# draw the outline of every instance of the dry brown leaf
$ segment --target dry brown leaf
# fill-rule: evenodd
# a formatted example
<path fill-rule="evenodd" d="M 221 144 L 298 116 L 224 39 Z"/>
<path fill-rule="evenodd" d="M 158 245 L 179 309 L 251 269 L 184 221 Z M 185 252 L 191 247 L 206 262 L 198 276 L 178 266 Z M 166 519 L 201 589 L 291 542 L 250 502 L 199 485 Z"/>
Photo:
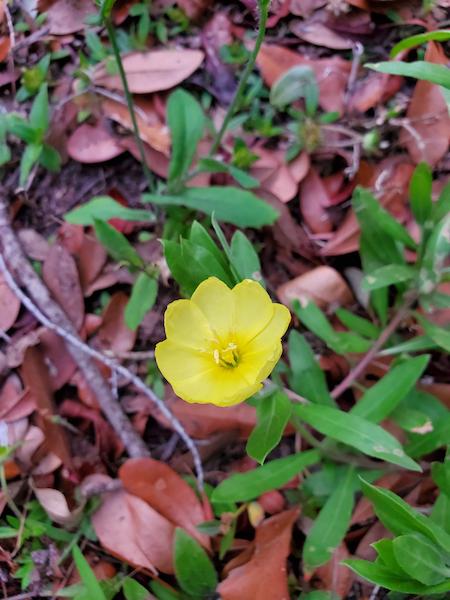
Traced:
<path fill-rule="evenodd" d="M 417 163 L 425 161 L 434 166 L 448 151 L 450 136 L 450 118 L 446 101 L 439 86 L 426 81 L 417 81 L 406 115 L 409 125 L 408 129 L 403 129 L 400 140 L 406 147 L 412 159 Z M 448 59 L 444 53 L 441 44 L 430 41 L 425 54 L 425 60 L 433 64 L 448 65 Z"/>
<path fill-rule="evenodd" d="M 118 292 L 113 294 L 103 314 L 103 322 L 100 328 L 97 336 L 103 348 L 110 350 L 119 354 L 130 351 L 133 347 L 136 339 L 137 332 L 128 328 L 124 320 L 124 311 L 128 301 L 128 296 L 122 292 Z"/>
<path fill-rule="evenodd" d="M 146 569 L 156 574 L 157 570 L 169 574 L 173 573 L 172 549 L 174 532 L 174 525 L 141 499 L 124 491 L 117 491 L 103 495 L 101 507 L 92 515 L 92 524 L 102 546 L 113 555 L 137 568 Z"/>
<path fill-rule="evenodd" d="M 288 600 L 290 596 L 288 586 L 286 564 L 286 560 L 290 552 L 291 532 L 293 525 L 299 514 L 299 509 L 292 509 L 276 515 L 264 521 L 256 530 L 253 556 L 247 563 L 232 570 L 226 578 L 219 585 L 217 590 L 222 600 L 262 599 L 267 600 Z"/>
<path fill-rule="evenodd" d="M 403 82 L 403 78 L 398 76 L 394 76 L 386 74 L 373 72 L 369 72 L 367 76 L 362 80 L 357 81 L 349 102 L 349 109 L 361 112 L 366 112 L 367 110 L 387 101 L 399 91 Z"/>
<path fill-rule="evenodd" d="M 40 346 L 45 356 L 45 361 L 48 366 L 50 381 L 53 391 L 61 389 L 70 379 L 74 373 L 77 367 L 72 357 L 68 351 L 64 341 L 60 336 L 50 330 L 42 328 L 39 331 Z"/>
<path fill-rule="evenodd" d="M 282 46 L 263 44 L 257 59 L 257 64 L 264 80 L 269 87 L 284 73 L 293 66 L 302 65 L 310 66 L 314 71 L 319 85 L 320 95 L 319 103 L 324 110 L 331 111 L 343 112 L 345 103 L 345 92 L 351 67 L 350 62 L 337 57 L 313 60 Z"/>
<path fill-rule="evenodd" d="M 6 332 L 15 322 L 20 310 L 21 302 L 8 286 L 0 273 L 0 331 Z"/>
<path fill-rule="evenodd" d="M 77 32 L 82 30 L 86 27 L 85 20 L 87 16 L 96 12 L 96 7 L 92 0 L 57 0 L 52 2 L 51 0 L 41 0 L 39 3 L 39 8 L 41 12 L 46 12 L 47 17 L 45 25 L 49 27 L 49 32 L 54 35 L 65 35 Z"/>
<path fill-rule="evenodd" d="M 203 62 L 204 54 L 201 50 L 185 49 L 169 50 L 152 50 L 144 52 L 132 52 L 122 57 L 124 67 L 127 77 L 129 88 L 132 93 L 150 93 L 170 89 L 188 78 Z M 93 81 L 97 85 L 116 90 L 123 90 L 120 75 L 109 75 L 103 63 L 96 67 L 93 76 Z"/>
<path fill-rule="evenodd" d="M 76 525 L 81 518 L 84 506 L 81 505 L 72 511 L 70 510 L 65 496 L 58 490 L 50 488 L 37 488 L 33 487 L 34 494 L 41 505 L 52 520 L 59 524 L 70 528 Z"/>
<path fill-rule="evenodd" d="M 46 259 L 50 249 L 50 245 L 46 239 L 36 231 L 33 229 L 24 228 L 24 229 L 19 230 L 17 234 L 24 250 L 28 257 L 34 260 L 43 261 Z"/>
<path fill-rule="evenodd" d="M 82 243 L 74 254 L 77 260 L 77 262 L 81 285 L 84 293 L 88 288 L 89 286 L 100 274 L 107 261 L 108 256 L 107 252 L 100 242 L 91 235 L 87 235 L 83 235 Z"/>
<path fill-rule="evenodd" d="M 328 27 L 324 24 L 317 21 L 304 21 L 296 20 L 290 24 L 289 28 L 296 36 L 307 42 L 326 48 L 339 50 L 352 49 L 354 45 L 353 41 L 340 35 Z"/>
<path fill-rule="evenodd" d="M 67 144 L 67 153 L 72 159 L 82 163 L 91 164 L 98 163 L 113 159 L 123 153 L 126 149 L 121 145 L 120 140 L 109 131 L 105 123 L 101 121 L 94 126 L 86 123 L 79 126 L 71 135 Z"/>
<path fill-rule="evenodd" d="M 316 268 L 280 286 L 277 291 L 277 295 L 281 302 L 290 307 L 292 302 L 295 298 L 301 302 L 308 301 L 313 301 L 321 308 L 327 308 L 331 305 L 345 306 L 353 301 L 353 295 L 348 285 L 342 276 L 336 270 L 331 267 L 325 265 Z"/>
<path fill-rule="evenodd" d="M 344 599 L 348 597 L 356 575 L 341 562 L 351 557 L 344 543 L 341 543 L 334 551 L 331 559 L 325 564 L 315 570 L 314 577 L 320 579 L 320 589 L 327 590 Z"/>
<path fill-rule="evenodd" d="M 164 154 L 155 150 L 147 144 L 144 143 L 144 152 L 147 164 L 150 170 L 162 178 L 166 179 L 168 171 L 169 161 L 168 157 Z M 140 153 L 135 140 L 133 137 L 126 137 L 121 140 L 121 148 L 128 150 L 133 155 L 136 160 L 141 161 Z"/>
<path fill-rule="evenodd" d="M 300 185 L 300 206 L 302 215 L 305 222 L 309 229 L 314 233 L 329 233 L 332 229 L 332 224 L 325 207 L 330 205 L 330 196 L 324 184 L 315 169 L 311 167 Z"/>
<path fill-rule="evenodd" d="M 74 259 L 61 244 L 57 243 L 51 246 L 43 265 L 42 270 L 43 279 L 55 299 L 69 318 L 77 330 L 81 328 L 84 318 L 84 301 L 77 267 Z"/>
<path fill-rule="evenodd" d="M 157 117 L 155 112 L 150 111 L 152 105 L 147 101 L 146 111 L 143 107 L 143 101 L 135 102 L 136 108 L 135 114 L 138 125 L 140 137 L 144 141 L 151 147 L 167 156 L 170 154 L 170 138 L 168 128 L 165 124 L 161 123 Z M 102 101 L 102 108 L 104 116 L 118 123 L 130 131 L 134 130 L 129 112 L 124 99 L 124 104 L 115 100 L 104 98 Z"/>
<path fill-rule="evenodd" d="M 130 459 L 122 465 L 119 471 L 119 476 L 126 490 L 136 496 L 144 500 L 154 509 L 176 526 L 184 528 L 190 535 L 196 539 L 206 548 L 210 547 L 209 537 L 199 532 L 196 526 L 206 520 L 205 512 L 194 491 L 172 468 L 162 462 L 150 458 Z"/>

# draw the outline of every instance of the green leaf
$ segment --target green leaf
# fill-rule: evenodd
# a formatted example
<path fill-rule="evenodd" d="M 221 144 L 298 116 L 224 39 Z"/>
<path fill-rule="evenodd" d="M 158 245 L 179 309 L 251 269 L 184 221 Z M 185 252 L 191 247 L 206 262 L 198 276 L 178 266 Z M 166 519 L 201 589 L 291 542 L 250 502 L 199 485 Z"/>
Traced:
<path fill-rule="evenodd" d="M 291 375 L 289 378 L 289 385 L 294 391 L 315 404 L 322 404 L 332 406 L 336 405 L 329 392 L 324 372 L 320 367 L 316 360 L 312 351 L 305 337 L 301 335 L 293 329 L 290 333 L 288 343 L 288 352 L 291 369 Z"/>
<path fill-rule="evenodd" d="M 386 418 L 398 405 L 406 396 L 414 386 L 425 370 L 430 358 L 428 354 L 412 358 L 406 360 L 402 363 L 393 367 L 387 374 L 368 390 L 364 394 L 355 406 L 350 411 L 352 415 L 357 415 L 372 422 L 377 423 Z"/>
<path fill-rule="evenodd" d="M 448 352 L 450 351 L 450 330 L 445 329 L 427 320 L 418 313 L 416 316 L 420 324 L 423 328 L 427 336 L 433 340 L 436 344 Z"/>
<path fill-rule="evenodd" d="M 417 245 L 405 228 L 387 211 L 383 208 L 379 202 L 370 191 L 358 186 L 355 190 L 352 202 L 355 213 L 366 233 L 371 230 L 374 236 L 379 228 L 392 239 L 400 242 L 409 248 L 416 249 Z M 398 251 L 394 252 L 392 247 L 390 251 L 393 258 L 396 255 L 401 257 Z M 388 249 L 386 248 L 379 248 L 380 253 Z M 389 262 L 403 262 L 400 260 L 393 260 Z"/>
<path fill-rule="evenodd" d="M 433 431 L 421 435 L 417 434 L 410 434 L 406 449 L 411 456 L 416 458 L 427 455 L 448 443 L 450 439 L 450 412 L 435 422 L 433 422 Z"/>
<path fill-rule="evenodd" d="M 158 289 L 158 282 L 156 278 L 150 276 L 144 272 L 140 272 L 132 288 L 131 295 L 124 312 L 124 317 L 127 327 L 134 331 L 140 325 L 148 311 L 154 306 L 157 297 Z"/>
<path fill-rule="evenodd" d="M 216 258 L 217 262 L 221 264 L 227 270 L 228 262 L 223 252 L 219 248 L 207 230 L 197 221 L 193 221 L 189 235 L 189 241 L 198 246 L 203 246 L 211 254 Z"/>
<path fill-rule="evenodd" d="M 248 455 L 262 464 L 265 460 L 268 454 L 277 446 L 280 441 L 291 414 L 292 406 L 288 397 L 283 392 L 276 392 L 258 401 L 257 407 L 257 424 L 248 439 L 246 449 Z"/>
<path fill-rule="evenodd" d="M 150 587 L 152 591 L 156 596 L 158 600 L 183 600 L 180 594 L 171 588 L 157 580 L 150 581 Z"/>
<path fill-rule="evenodd" d="M 60 155 L 56 149 L 44 143 L 42 152 L 39 161 L 42 166 L 52 172 L 59 172 L 61 164 L 61 159 Z"/>
<path fill-rule="evenodd" d="M 370 339 L 376 340 L 380 334 L 380 328 L 367 319 L 361 317 L 344 308 L 338 308 L 335 314 L 344 325 L 352 331 Z"/>
<path fill-rule="evenodd" d="M 392 264 L 390 265 L 385 265 L 374 270 L 370 274 L 366 275 L 362 283 L 362 289 L 369 290 L 374 290 L 387 287 L 394 284 L 409 281 L 417 275 L 417 271 L 414 267 L 405 265 Z"/>
<path fill-rule="evenodd" d="M 393 345 L 381 351 L 380 354 L 382 356 L 389 356 L 397 354 L 431 350 L 436 348 L 438 346 L 427 336 L 416 336 L 410 340 Z"/>
<path fill-rule="evenodd" d="M 130 577 L 126 577 L 123 581 L 123 592 L 126 600 L 149 600 L 150 592 L 144 587 L 135 580 Z"/>
<path fill-rule="evenodd" d="M 95 573 L 93 571 L 77 545 L 75 545 L 72 550 L 72 556 L 82 581 L 89 595 L 92 600 L 107 600 L 99 582 L 96 577 Z"/>
<path fill-rule="evenodd" d="M 424 225 L 431 215 L 432 211 L 432 171 L 430 167 L 427 163 L 421 162 L 423 163 L 418 164 L 412 175 L 409 186 L 409 191 L 411 207 L 415 219 L 419 224 Z"/>
<path fill-rule="evenodd" d="M 303 65 L 297 65 L 290 68 L 285 72 L 273 83 L 270 93 L 270 103 L 277 108 L 283 108 L 301 98 L 305 99 L 306 112 L 309 116 L 313 116 L 317 111 L 319 96 L 319 90 L 316 79 L 315 73 L 311 67 Z"/>
<path fill-rule="evenodd" d="M 124 235 L 108 223 L 105 221 L 94 218 L 94 228 L 97 238 L 106 249 L 112 258 L 119 262 L 124 262 L 136 268 L 140 269 L 144 267 L 144 262 L 137 252 Z"/>
<path fill-rule="evenodd" d="M 240 227 L 260 227 L 274 223 L 279 215 L 277 211 L 264 201 L 256 197 L 252 192 L 229 186 L 212 186 L 214 187 L 189 188 L 177 195 L 171 195 L 143 194 L 143 200 L 159 205 L 165 205 L 182 206 L 203 212 L 209 215 L 215 214 L 217 220 L 234 224 Z"/>
<path fill-rule="evenodd" d="M 6 116 L 6 126 L 8 131 L 13 135 L 20 138 L 20 139 L 28 144 L 33 144 L 39 142 L 39 136 L 38 132 L 25 121 L 23 117 L 13 113 Z"/>
<path fill-rule="evenodd" d="M 354 490 L 351 484 L 354 477 L 354 468 L 349 467 L 343 481 L 335 490 L 329 498 L 315 520 L 312 527 L 308 533 L 305 542 L 303 550 L 303 562 L 305 571 L 309 572 L 327 562 L 344 537 L 349 525 L 354 503 Z"/>
<path fill-rule="evenodd" d="M 447 454 L 446 458 L 443 463 L 436 462 L 432 463 L 432 475 L 433 479 L 443 493 L 450 496 L 450 456 Z"/>
<path fill-rule="evenodd" d="M 197 149 L 197 146 L 203 134 L 205 119 L 201 106 L 193 96 L 184 90 L 178 87 L 169 97 L 167 105 L 167 118 L 169 127 L 171 132 L 172 146 L 172 153 L 168 173 L 169 186 L 172 184 L 179 184 L 191 165 Z"/>
<path fill-rule="evenodd" d="M 24 186 L 26 183 L 31 170 L 38 161 L 42 152 L 43 148 L 42 144 L 34 144 L 34 143 L 26 146 L 21 158 L 20 167 L 20 175 L 19 182 L 21 186 Z"/>
<path fill-rule="evenodd" d="M 399 536 L 393 540 L 393 546 L 395 557 L 401 567 L 408 575 L 422 583 L 429 586 L 435 585 L 443 582 L 446 578 L 450 578 L 450 570 L 446 565 L 445 558 L 440 550 L 426 537 L 419 533 Z"/>
<path fill-rule="evenodd" d="M 99 0 L 100 8 L 100 16 L 102 20 L 110 19 L 109 18 L 110 16 L 114 5 L 116 1 L 117 0 Z"/>
<path fill-rule="evenodd" d="M 332 592 L 328 591 L 315 590 L 307 593 L 304 592 L 300 595 L 299 600 L 339 600 L 339 596 Z"/>
<path fill-rule="evenodd" d="M 405 453 L 399 442 L 383 428 L 360 417 L 331 407 L 320 405 L 297 405 L 292 408 L 296 415 L 324 435 L 355 448 L 366 454 L 414 471 L 422 471 L 421 467 L 409 457 Z"/>
<path fill-rule="evenodd" d="M 413 35 L 405 38 L 398 42 L 391 50 L 390 54 L 390 58 L 395 58 L 395 56 L 404 50 L 418 46 L 426 43 L 429 41 L 446 41 L 450 39 L 450 30 L 437 30 L 424 33 Z"/>
<path fill-rule="evenodd" d="M 450 90 L 450 71 L 447 66 L 436 64 L 426 61 L 417 61 L 409 63 L 395 61 L 393 62 L 367 63 L 365 66 L 378 72 L 404 76 L 426 81 L 440 85 Z"/>
<path fill-rule="evenodd" d="M 412 533 L 420 533 L 439 545 L 446 551 L 450 552 L 450 536 L 431 520 L 415 510 L 406 502 L 394 493 L 389 490 L 375 486 L 360 478 L 364 495 L 373 503 L 375 512 L 382 523 L 395 535 L 404 535 Z"/>
<path fill-rule="evenodd" d="M 211 253 L 203 246 L 198 246 L 193 244 L 188 240 L 182 239 L 179 244 L 170 240 L 163 240 L 164 255 L 172 276 L 177 282 L 185 293 L 190 296 L 195 290 L 201 282 L 211 276 L 216 276 L 230 287 L 233 287 L 234 283 L 228 270 L 223 267 L 222 263 L 217 260 L 216 255 Z"/>
<path fill-rule="evenodd" d="M 401 568 L 395 556 L 393 545 L 393 540 L 384 538 L 372 544 L 372 547 L 376 550 L 377 554 L 377 563 L 381 564 L 397 574 L 398 575 L 405 578 L 409 578 L 408 574 Z"/>
<path fill-rule="evenodd" d="M 372 345 L 371 341 L 363 338 L 356 333 L 348 332 L 338 332 L 334 330 L 323 311 L 312 302 L 309 302 L 304 305 L 300 304 L 298 300 L 294 300 L 292 306 L 295 313 L 305 326 L 320 338 L 335 352 L 339 354 L 354 353 L 360 353 L 368 351 Z"/>
<path fill-rule="evenodd" d="M 253 246 L 244 233 L 240 231 L 236 231 L 231 239 L 230 252 L 231 262 L 240 279 L 253 279 L 259 282 L 262 280 L 261 267 L 258 255 Z"/>
<path fill-rule="evenodd" d="M 41 132 L 41 141 L 46 133 L 49 125 L 49 104 L 47 84 L 42 84 L 35 98 L 32 105 L 29 117 L 29 121 L 34 130 Z"/>
<path fill-rule="evenodd" d="M 260 184 L 258 180 L 250 175 L 244 170 L 237 167 L 231 164 L 228 164 L 212 158 L 207 157 L 199 160 L 198 166 L 199 172 L 220 173 L 226 173 L 233 177 L 238 184 L 247 189 L 258 187 Z"/>
<path fill-rule="evenodd" d="M 11 159 L 11 151 L 7 143 L 5 142 L 0 141 L 0 167 L 8 163 Z"/>
<path fill-rule="evenodd" d="M 244 502 L 252 500 L 258 497 L 265 492 L 280 488 L 307 467 L 312 465 L 320 461 L 320 453 L 315 450 L 310 450 L 296 454 L 283 458 L 274 460 L 264 465 L 246 473 L 232 475 L 218 485 L 214 491 L 211 498 L 213 502 L 226 501 Z"/>
<path fill-rule="evenodd" d="M 88 202 L 68 212 L 65 216 L 66 221 L 73 224 L 86 225 L 94 226 L 95 220 L 107 221 L 114 218 L 117 218 L 128 221 L 140 221 L 149 223 L 154 221 L 154 216 L 152 212 L 147 210 L 127 208 L 109 196 L 98 196 L 93 198 Z"/>
<path fill-rule="evenodd" d="M 431 513 L 430 518 L 448 534 L 450 534 L 450 496 L 446 494 L 441 493 L 436 500 Z"/>
<path fill-rule="evenodd" d="M 401 576 L 380 564 L 358 559 L 347 559 L 342 562 L 361 577 L 375 584 L 393 591 L 411 594 L 427 595 L 434 593 L 442 593 L 450 590 L 450 581 L 436 586 L 429 587 L 412 580 Z"/>
<path fill-rule="evenodd" d="M 443 188 L 436 203 L 433 204 L 432 218 L 435 223 L 441 221 L 444 217 L 450 213 L 450 183 L 447 183 Z"/>
<path fill-rule="evenodd" d="M 174 553 L 174 565 L 176 578 L 182 589 L 190 595 L 204 597 L 214 593 L 218 582 L 217 575 L 213 565 L 206 552 L 198 543 L 182 529 L 176 528 L 175 532 Z"/>
<path fill-rule="evenodd" d="M 440 280 L 442 275 L 442 270 L 450 253 L 450 212 L 435 226 L 427 242 L 422 262 L 422 267 L 420 271 L 421 286 L 422 292 L 429 293 L 433 288 Z"/>

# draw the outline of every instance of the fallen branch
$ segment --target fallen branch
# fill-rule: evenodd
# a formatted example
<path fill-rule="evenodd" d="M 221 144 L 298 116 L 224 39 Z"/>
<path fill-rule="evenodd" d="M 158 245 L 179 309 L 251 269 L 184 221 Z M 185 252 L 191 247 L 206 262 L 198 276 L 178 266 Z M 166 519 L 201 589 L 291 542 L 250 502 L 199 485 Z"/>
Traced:
<path fill-rule="evenodd" d="M 204 478 L 201 459 L 197 447 L 180 422 L 171 412 L 164 403 L 141 379 L 115 360 L 92 348 L 80 339 L 72 324 L 60 307 L 50 296 L 47 288 L 35 272 L 24 255 L 21 247 L 9 223 L 5 204 L 0 199 L 0 238 L 4 254 L 0 254 L 0 270 L 7 284 L 31 313 L 45 326 L 54 331 L 67 342 L 68 349 L 95 395 L 103 412 L 124 444 L 130 456 L 135 457 L 149 456 L 149 452 L 143 441 L 134 429 L 111 390 L 94 363 L 89 357 L 94 358 L 104 364 L 113 372 L 118 374 L 131 383 L 157 407 L 185 443 L 192 455 L 197 475 L 198 486 L 202 490 Z M 8 264 L 32 297 L 24 293 L 15 280 L 9 269 Z"/>

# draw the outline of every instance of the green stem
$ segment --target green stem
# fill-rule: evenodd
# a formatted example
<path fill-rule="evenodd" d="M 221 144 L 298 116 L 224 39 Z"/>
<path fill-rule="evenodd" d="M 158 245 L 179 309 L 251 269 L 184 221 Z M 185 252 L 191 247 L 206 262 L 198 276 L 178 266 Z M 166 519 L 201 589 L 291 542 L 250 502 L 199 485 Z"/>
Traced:
<path fill-rule="evenodd" d="M 133 128 L 134 137 L 138 148 L 143 170 L 147 180 L 150 191 L 154 191 L 154 181 L 153 176 L 148 166 L 146 158 L 144 144 L 140 136 L 139 129 L 135 113 L 133 98 L 129 88 L 126 74 L 123 65 L 117 41 L 115 29 L 110 17 L 106 17 L 104 21 L 112 47 L 117 64 L 121 81 L 122 83 Z"/>
<path fill-rule="evenodd" d="M 258 33 L 254 48 L 248 62 L 240 79 L 239 84 L 233 99 L 228 109 L 221 127 L 219 131 L 216 135 L 212 145 L 208 156 L 212 157 L 217 151 L 231 119 L 239 106 L 248 78 L 254 67 L 256 59 L 265 36 L 266 26 L 268 15 L 270 0 L 262 0 L 258 3 L 260 9 L 259 14 Z"/>

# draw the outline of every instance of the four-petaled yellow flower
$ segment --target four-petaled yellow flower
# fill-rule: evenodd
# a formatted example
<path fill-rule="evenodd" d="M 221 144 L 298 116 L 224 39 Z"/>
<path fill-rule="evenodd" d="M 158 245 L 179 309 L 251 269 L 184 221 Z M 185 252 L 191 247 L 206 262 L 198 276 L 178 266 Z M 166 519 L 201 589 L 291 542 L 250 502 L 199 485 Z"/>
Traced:
<path fill-rule="evenodd" d="M 178 396 L 190 403 L 210 403 L 220 406 L 231 406 L 247 399 L 259 390 L 282 354 L 281 338 L 286 331 L 291 319 L 289 310 L 283 305 L 274 303 L 261 285 L 251 280 L 244 280 L 232 289 L 214 276 L 200 283 L 190 300 L 176 300 L 168 306 L 165 315 L 165 328 L 167 339 L 157 344 L 154 356 L 159 368 Z"/>

